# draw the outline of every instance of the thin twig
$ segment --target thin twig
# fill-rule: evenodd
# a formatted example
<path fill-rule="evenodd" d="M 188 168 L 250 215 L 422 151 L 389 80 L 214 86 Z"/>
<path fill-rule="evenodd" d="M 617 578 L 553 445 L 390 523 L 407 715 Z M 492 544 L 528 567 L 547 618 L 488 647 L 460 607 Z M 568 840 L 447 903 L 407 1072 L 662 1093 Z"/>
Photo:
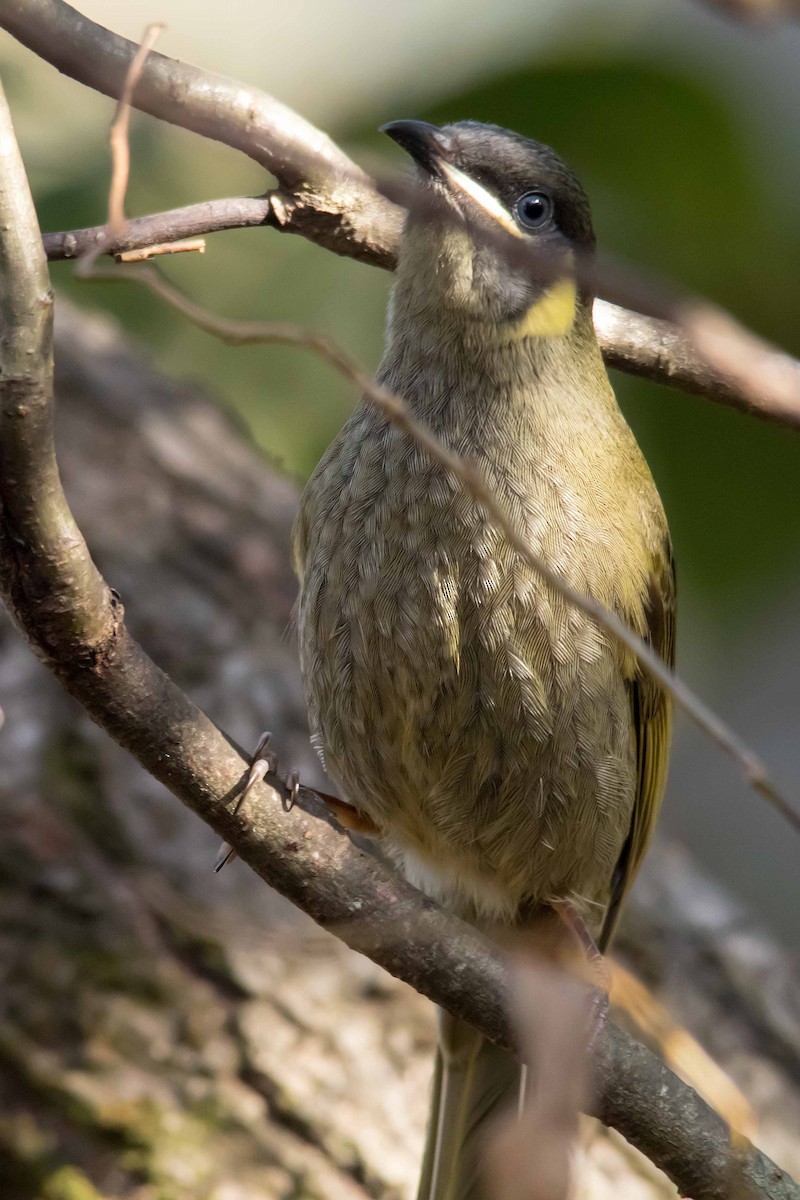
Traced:
<path fill-rule="evenodd" d="M 207 201 L 161 213 L 129 218 L 125 228 L 112 238 L 101 252 L 113 257 L 123 253 L 148 249 L 152 246 L 239 228 L 255 228 L 273 222 L 271 194 L 260 197 L 240 197 Z M 107 225 L 101 225 L 76 230 L 44 234 L 43 242 L 48 259 L 54 261 L 76 259 L 92 250 L 107 234 Z"/>
<path fill-rule="evenodd" d="M 511 965 L 512 1016 L 527 1072 L 525 1095 L 517 1113 L 513 1111 L 502 1117 L 487 1140 L 482 1174 L 486 1181 L 486 1195 L 496 1200 L 568 1200 L 573 1194 L 571 1180 L 579 1131 L 579 1113 L 586 1108 L 589 1086 L 587 990 L 563 971 L 544 962 L 521 957 Z"/>
<path fill-rule="evenodd" d="M 149 247 L 119 252 L 114 256 L 116 261 L 128 264 L 148 261 L 151 258 L 191 252 L 205 253 L 206 245 L 204 238 L 194 238 L 172 242 L 155 244 Z"/>
<path fill-rule="evenodd" d="M 599 298 L 594 303 L 593 322 L 600 347 L 607 366 L 693 394 L 784 427 L 800 430 L 800 407 L 791 405 L 774 408 L 760 396 L 755 397 L 750 387 L 743 388 L 700 356 L 679 326 L 673 322 L 646 316 Z M 234 198 L 208 201 L 163 213 L 129 219 L 126 228 L 107 242 L 101 252 L 120 259 L 122 254 L 141 252 L 144 258 L 150 248 L 219 231 L 267 226 L 292 230 L 290 226 L 281 226 L 273 209 L 274 192 L 258 198 Z M 96 246 L 106 236 L 107 226 L 99 226 L 43 235 L 47 257 L 52 261 L 78 258 Z M 759 363 L 759 377 L 770 378 L 775 368 L 800 370 L 796 361 L 783 354 L 771 352 Z M 391 267 L 394 261 L 387 256 L 375 265 Z"/>
<path fill-rule="evenodd" d="M 522 532 L 518 530 L 475 466 L 446 447 L 427 426 L 413 418 L 403 400 L 376 383 L 332 338 L 291 323 L 236 321 L 217 316 L 183 295 L 150 267 L 132 271 L 94 270 L 90 278 L 105 281 L 134 281 L 140 283 L 202 329 L 230 345 L 265 343 L 291 345 L 311 352 L 327 361 L 334 369 L 357 386 L 395 426 L 403 430 L 439 464 L 458 478 L 518 553 L 560 596 L 592 618 L 597 624 L 634 654 L 641 665 L 691 718 L 739 766 L 747 782 L 776 808 L 795 830 L 800 833 L 800 814 L 774 783 L 763 760 L 703 702 L 625 622 L 594 599 L 577 591 L 538 556 Z"/>
<path fill-rule="evenodd" d="M 141 77 L 150 52 L 164 26 L 161 22 L 146 25 L 141 42 L 127 68 L 121 91 L 109 132 L 109 147 L 111 155 L 112 168 L 107 201 L 107 221 L 99 237 L 81 258 L 76 267 L 76 275 L 85 276 L 89 274 L 95 260 L 101 255 L 107 253 L 115 241 L 126 229 L 125 203 L 130 175 L 130 153 L 129 130 L 132 99 L 137 84 Z"/>
<path fill-rule="evenodd" d="M 154 52 L 150 55 L 137 83 L 133 106 L 155 117 L 231 146 L 252 158 L 289 188 L 309 184 L 355 168 L 351 160 L 331 139 L 281 102 L 257 89 Z M 0 24 L 57 69 L 117 101 L 121 98 L 128 70 L 140 46 L 92 21 L 62 0 L 4 0 L 0 9 Z"/>
<path fill-rule="evenodd" d="M 112 177 L 108 195 L 108 211 L 107 222 L 108 234 L 112 237 L 126 227 L 125 207 L 124 203 L 129 181 L 130 163 L 129 123 L 133 93 L 142 73 L 148 56 L 165 26 L 161 23 L 153 23 L 146 26 L 140 45 L 127 71 L 123 88 L 109 132 L 109 143 L 112 159 Z"/>
<path fill-rule="evenodd" d="M 153 52 L 145 65 L 134 99 L 135 107 L 157 118 L 225 144 L 247 155 L 279 179 L 285 203 L 275 197 L 275 225 L 301 233 L 334 252 L 382 264 L 393 255 L 402 227 L 403 212 L 374 192 L 368 177 L 328 136 L 271 96 L 255 88 Z M 115 99 L 120 96 L 125 70 L 137 52 L 136 44 L 98 25 L 61 0 L 4 0 L 0 7 L 0 26 L 63 73 Z"/>

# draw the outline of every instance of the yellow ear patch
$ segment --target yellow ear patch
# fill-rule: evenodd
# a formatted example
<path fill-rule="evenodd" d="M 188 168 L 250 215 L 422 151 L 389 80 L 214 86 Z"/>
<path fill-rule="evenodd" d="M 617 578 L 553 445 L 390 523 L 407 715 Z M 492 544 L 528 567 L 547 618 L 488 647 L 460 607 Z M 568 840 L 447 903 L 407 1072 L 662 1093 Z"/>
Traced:
<path fill-rule="evenodd" d="M 571 329 L 575 318 L 577 303 L 577 288 L 574 278 L 561 278 L 533 303 L 525 315 L 510 329 L 510 340 L 517 340 L 529 337 L 563 336 Z"/>

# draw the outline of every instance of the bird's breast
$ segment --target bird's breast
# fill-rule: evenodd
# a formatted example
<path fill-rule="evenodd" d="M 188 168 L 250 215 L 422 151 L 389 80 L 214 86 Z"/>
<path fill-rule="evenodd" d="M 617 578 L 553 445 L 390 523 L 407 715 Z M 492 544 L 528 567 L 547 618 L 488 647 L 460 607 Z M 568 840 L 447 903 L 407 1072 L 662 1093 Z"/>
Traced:
<path fill-rule="evenodd" d="M 628 827 L 634 791 L 630 701 L 618 653 L 594 623 L 561 599 L 508 545 L 463 486 L 376 414 L 364 408 L 353 418 L 321 463 L 305 494 L 297 534 L 304 571 L 298 614 L 301 662 L 314 740 L 334 781 L 383 829 L 415 881 L 432 890 L 431 877 L 441 879 L 444 898 L 510 913 L 526 898 L 576 891 L 596 894 L 608 881 Z M 506 431 L 473 440 L 471 456 L 536 552 L 574 586 L 620 608 L 615 572 L 624 574 L 608 510 L 614 496 L 597 497 L 603 482 L 553 453 L 525 451 Z"/>

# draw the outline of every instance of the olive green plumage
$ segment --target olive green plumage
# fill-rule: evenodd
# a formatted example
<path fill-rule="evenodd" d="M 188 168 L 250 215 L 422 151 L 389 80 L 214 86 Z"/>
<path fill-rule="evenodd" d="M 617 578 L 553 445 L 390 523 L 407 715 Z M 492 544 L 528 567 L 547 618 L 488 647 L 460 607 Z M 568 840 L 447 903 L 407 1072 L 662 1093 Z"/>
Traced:
<path fill-rule="evenodd" d="M 625 649 L 551 589 L 508 545 L 464 487 L 364 401 L 323 457 L 305 491 L 295 533 L 295 559 L 302 582 L 298 611 L 301 663 L 314 743 L 345 798 L 365 812 L 410 880 L 468 919 L 513 924 L 553 899 L 571 898 L 604 944 L 650 839 L 664 787 L 671 718 L 669 703 Z M 418 162 L 420 182 L 452 215 L 433 220 L 429 205 L 408 218 L 390 308 L 385 352 L 378 375 L 444 443 L 476 465 L 538 554 L 569 583 L 614 610 L 671 662 L 674 642 L 674 582 L 667 525 L 654 482 L 613 395 L 594 335 L 589 295 L 569 282 L 576 256 L 590 255 L 594 243 L 588 204 L 576 177 L 550 149 L 503 130 L 465 122 L 438 130 L 414 121 L 387 128 Z M 433 1123 L 422 1186 L 423 1200 L 464 1200 L 475 1193 L 477 1131 L 511 1087 L 510 1060 L 446 1021 L 436 1091 L 440 1120 Z M 537 282 L 529 261 L 504 251 L 498 233 L 512 246 L 540 245 L 550 265 L 546 280 Z"/>

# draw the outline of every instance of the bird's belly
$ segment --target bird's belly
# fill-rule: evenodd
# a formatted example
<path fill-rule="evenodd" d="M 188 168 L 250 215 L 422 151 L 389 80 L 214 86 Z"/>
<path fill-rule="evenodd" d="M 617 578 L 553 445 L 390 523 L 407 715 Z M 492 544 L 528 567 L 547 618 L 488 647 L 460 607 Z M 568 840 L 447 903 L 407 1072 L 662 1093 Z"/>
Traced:
<path fill-rule="evenodd" d="M 375 821 L 412 882 L 463 911 L 510 918 L 525 904 L 567 895 L 602 906 L 630 824 L 635 789 L 634 744 L 629 697 L 615 651 L 595 625 L 544 586 L 475 511 L 468 529 L 447 510 L 417 532 L 406 520 L 402 536 L 347 540 L 347 521 L 324 573 L 307 572 L 299 612 L 302 661 L 313 736 L 330 774 L 348 798 Z"/>

